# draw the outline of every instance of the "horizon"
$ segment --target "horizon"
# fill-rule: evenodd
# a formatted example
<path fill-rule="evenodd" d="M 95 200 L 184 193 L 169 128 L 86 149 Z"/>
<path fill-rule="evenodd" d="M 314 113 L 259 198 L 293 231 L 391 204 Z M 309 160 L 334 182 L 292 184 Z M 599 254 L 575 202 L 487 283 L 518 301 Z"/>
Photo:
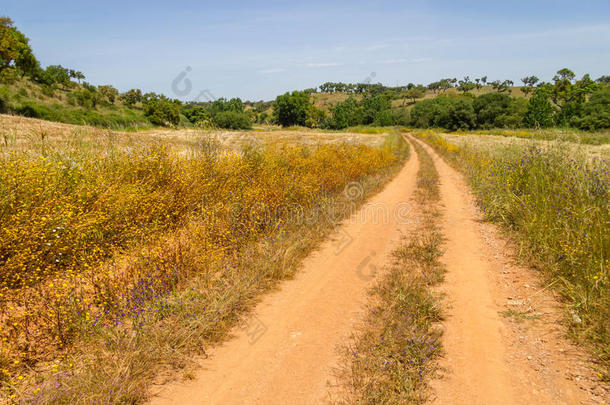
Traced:
<path fill-rule="evenodd" d="M 567 1 L 517 1 L 510 5 L 473 1 L 460 5 L 444 0 L 431 4 L 418 0 L 407 5 L 386 1 L 371 6 L 361 2 L 336 1 L 329 4 L 316 1 L 305 5 L 288 5 L 277 2 L 237 2 L 233 9 L 215 4 L 187 2 L 177 6 L 156 2 L 122 4 L 114 1 L 104 3 L 67 1 L 62 4 L 33 1 L 9 1 L 3 11 L 28 38 L 35 54 L 44 66 L 58 64 L 82 71 L 87 81 L 97 85 L 110 84 L 123 91 L 134 87 L 190 102 L 204 93 L 206 98 L 235 97 L 250 101 L 271 100 L 287 91 L 316 87 L 325 82 L 361 83 L 368 80 L 390 86 L 402 86 L 408 83 L 427 84 L 445 77 L 488 76 L 490 81 L 510 79 L 517 85 L 522 77 L 533 74 L 548 82 L 560 68 L 568 67 L 580 77 L 588 72 L 594 79 L 608 72 L 601 70 L 610 64 L 610 25 L 606 21 L 610 13 L 610 4 L 602 1 L 584 1 L 574 10 Z"/>

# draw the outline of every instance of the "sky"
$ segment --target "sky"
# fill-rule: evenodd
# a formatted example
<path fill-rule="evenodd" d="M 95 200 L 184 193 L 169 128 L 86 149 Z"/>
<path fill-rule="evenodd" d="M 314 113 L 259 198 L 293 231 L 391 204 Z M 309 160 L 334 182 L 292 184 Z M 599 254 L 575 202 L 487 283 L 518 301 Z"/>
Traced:
<path fill-rule="evenodd" d="M 518 83 L 522 77 L 533 74 L 548 82 L 560 68 L 569 67 L 579 76 L 589 72 L 593 78 L 610 73 L 610 0 L 517 0 L 507 1 L 485 0 L 322 1 L 294 2 L 269 0 L 263 1 L 145 1 L 87 0 L 59 1 L 1 0 L 0 15 L 11 16 L 18 28 L 28 36 L 35 54 L 43 66 L 56 64 L 82 71 L 91 84 L 111 84 L 123 91 L 134 88 L 161 93 L 186 101 L 238 97 L 247 100 L 270 100 L 287 91 L 315 87 L 327 81 L 339 81 L 348 83 L 377 82 L 392 86 L 414 83 L 427 84 L 444 77 L 488 76 L 489 80 L 510 79 Z"/>

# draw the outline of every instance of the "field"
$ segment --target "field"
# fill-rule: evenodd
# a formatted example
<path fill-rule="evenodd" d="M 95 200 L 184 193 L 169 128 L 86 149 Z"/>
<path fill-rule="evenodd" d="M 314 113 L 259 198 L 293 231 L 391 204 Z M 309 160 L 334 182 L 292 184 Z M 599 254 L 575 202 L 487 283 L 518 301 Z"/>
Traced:
<path fill-rule="evenodd" d="M 264 398 L 292 398 L 301 389 L 290 378 L 274 373 L 286 366 L 266 354 L 287 343 L 281 331 L 299 321 L 306 332 L 320 327 L 329 333 L 303 339 L 326 363 L 335 362 L 341 352 L 336 384 L 342 403 L 425 402 L 434 390 L 443 398 L 468 390 L 468 381 L 486 380 L 479 389 L 492 396 L 508 369 L 541 384 L 539 375 L 526 364 L 504 365 L 497 350 L 487 354 L 503 366 L 454 364 L 464 381 L 439 380 L 447 360 L 484 340 L 492 349 L 499 338 L 492 333 L 500 322 L 516 336 L 546 337 L 544 353 L 551 353 L 550 345 L 570 347 L 558 330 L 565 330 L 583 346 L 565 351 L 579 358 L 552 377 L 555 385 L 570 386 L 567 376 L 577 370 L 593 398 L 603 397 L 608 373 L 608 231 L 608 146 L 604 133 L 563 132 L 558 130 L 441 132 L 392 128 L 355 127 L 341 131 L 261 126 L 250 131 L 149 129 L 118 131 L 3 115 L 0 119 L 2 137 L 0 147 L 0 259 L 3 270 L 0 281 L 0 373 L 3 397 L 15 403 L 143 403 L 156 394 L 151 387 L 169 382 L 170 402 L 210 394 L 202 380 L 224 387 L 227 402 L 243 400 L 233 388 L 250 378 L 251 367 L 263 367 L 262 377 L 274 381 L 275 392 L 259 393 Z M 566 309 L 544 307 L 537 302 L 524 312 L 498 307 L 477 293 L 485 285 L 491 261 L 472 252 L 489 250 L 477 235 L 482 225 L 464 208 L 471 188 L 484 220 L 499 224 L 516 246 L 503 251 L 543 275 L 537 295 L 549 298 L 549 290 L 558 292 Z M 301 352 L 285 348 L 296 374 L 310 370 Z M 257 303 L 271 299 L 267 293 L 294 277 L 293 286 L 282 287 L 269 315 Z M 361 323 L 357 325 L 350 319 L 367 289 L 371 296 Z M 231 362 L 231 355 L 243 360 L 234 366 L 231 378 L 208 372 Z M 389 222 L 378 220 L 379 208 L 391 207 L 395 214 Z M 513 293 L 495 293 L 495 301 L 521 302 Z M 457 174 L 437 154 L 465 175 L 469 187 L 455 183 Z M 171 388 L 176 379 L 193 380 L 194 387 Z M 555 354 L 537 354 L 541 362 L 564 361 Z M 330 343 L 339 328 L 353 338 Z M 559 319 L 540 324 L 538 309 Z M 533 349 L 521 342 L 510 349 L 522 354 Z M 464 268 L 465 290 L 454 279 Z M 252 344 L 252 334 L 261 328 L 265 336 Z M 364 264 L 380 277 L 362 276 Z M 458 329 L 451 319 L 474 324 Z M 214 363 L 205 363 L 210 350 L 216 354 Z M 342 305 L 328 305 L 326 299 L 339 299 Z M 348 236 L 345 246 L 334 232 Z M 391 260 L 379 253 L 392 248 Z M 406 207 L 406 219 L 395 215 Z"/>
<path fill-rule="evenodd" d="M 0 214 L 3 230 L 0 247 L 3 270 L 0 289 L 2 333 L 1 366 L 4 391 L 12 399 L 58 403 L 96 399 L 111 402 L 133 402 L 147 394 L 142 385 L 160 373 L 151 366 L 160 362 L 171 368 L 184 367 L 190 354 L 201 351 L 201 343 L 220 340 L 259 293 L 294 273 L 299 260 L 349 211 L 349 206 L 340 204 L 347 184 L 359 181 L 358 199 L 377 189 L 398 168 L 408 150 L 398 133 L 375 135 L 264 131 L 252 133 L 218 133 L 187 131 L 118 132 L 2 116 L 3 142 L 0 163 Z M 102 378 L 108 383 L 104 386 L 89 383 Z M 120 352 L 122 366 L 113 362 Z M 102 361 L 107 367 L 92 367 Z M 48 389 L 54 383 L 62 389 Z"/>

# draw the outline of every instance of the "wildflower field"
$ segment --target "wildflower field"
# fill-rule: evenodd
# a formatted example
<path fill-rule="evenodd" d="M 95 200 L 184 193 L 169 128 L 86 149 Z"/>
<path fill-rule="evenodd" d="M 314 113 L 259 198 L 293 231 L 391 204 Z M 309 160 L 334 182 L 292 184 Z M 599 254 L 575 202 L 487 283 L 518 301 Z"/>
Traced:
<path fill-rule="evenodd" d="M 570 304 L 570 313 L 567 317 L 574 336 L 592 342 L 603 368 L 610 359 L 608 320 L 610 316 L 610 300 L 608 296 L 610 243 L 610 213 L 608 204 L 610 200 L 610 175 L 607 157 L 593 148 L 560 141 L 530 142 L 494 142 L 488 139 L 480 142 L 459 142 L 447 141 L 457 136 L 447 136 L 430 131 L 424 131 L 417 134 L 467 175 L 486 218 L 505 225 L 521 243 L 521 252 L 526 260 L 542 270 L 548 277 L 548 284 L 558 289 Z"/>
<path fill-rule="evenodd" d="M 77 403 L 86 400 L 95 403 L 138 402 L 147 396 L 144 384 L 154 378 L 157 365 L 183 369 L 192 353 L 203 353 L 205 344 L 222 338 L 260 292 L 295 272 L 299 259 L 312 249 L 320 238 L 348 213 L 341 203 L 346 185 L 357 180 L 364 187 L 359 199 L 376 189 L 395 172 L 408 153 L 408 146 L 396 132 L 387 136 L 381 147 L 341 143 L 288 147 L 247 147 L 240 154 L 223 150 L 214 139 L 202 134 L 198 149 L 184 150 L 162 142 L 116 148 L 66 147 L 0 150 L 0 342 L 0 376 L 2 394 L 16 402 L 29 401 L 41 403 Z"/>

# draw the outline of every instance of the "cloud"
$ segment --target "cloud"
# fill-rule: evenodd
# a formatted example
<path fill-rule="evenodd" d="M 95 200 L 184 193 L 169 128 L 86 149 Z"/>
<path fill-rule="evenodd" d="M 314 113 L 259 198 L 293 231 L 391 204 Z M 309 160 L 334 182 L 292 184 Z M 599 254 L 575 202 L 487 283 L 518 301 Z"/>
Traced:
<path fill-rule="evenodd" d="M 388 44 L 376 44 L 365 47 L 367 48 L 364 49 L 368 51 L 373 51 L 385 49 L 389 48 L 391 46 Z"/>
<path fill-rule="evenodd" d="M 282 68 L 271 68 L 269 69 L 264 69 L 257 72 L 260 74 L 269 74 L 278 73 L 286 71 L 286 69 Z"/>
<path fill-rule="evenodd" d="M 324 62 L 322 63 L 309 63 L 305 66 L 313 68 L 322 67 L 327 67 L 340 66 L 342 65 L 336 62 Z"/>
<path fill-rule="evenodd" d="M 384 64 L 392 64 L 403 63 L 407 62 L 407 59 L 402 58 L 400 59 L 388 59 L 381 62 Z"/>

